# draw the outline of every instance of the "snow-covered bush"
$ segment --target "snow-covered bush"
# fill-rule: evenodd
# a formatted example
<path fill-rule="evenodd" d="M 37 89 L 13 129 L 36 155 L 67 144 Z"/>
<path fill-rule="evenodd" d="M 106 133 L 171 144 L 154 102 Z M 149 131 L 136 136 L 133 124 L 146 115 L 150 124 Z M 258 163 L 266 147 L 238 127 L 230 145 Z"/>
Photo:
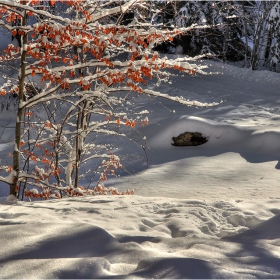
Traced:
<path fill-rule="evenodd" d="M 148 2 L 131 0 L 112 5 L 113 1 L 49 1 L 46 7 L 37 0 L 26 1 L 22 0 L 13 2 L 0 0 L 0 25 L 20 40 L 20 46 L 9 44 L 0 57 L 0 63 L 8 65 L 12 61 L 19 71 L 19 79 L 15 82 L 8 81 L 0 86 L 1 95 L 12 94 L 18 96 L 18 103 L 14 150 L 11 156 L 13 162 L 11 166 L 1 166 L 9 175 L 0 179 L 10 185 L 10 194 L 42 198 L 104 193 L 120 194 L 114 189 L 106 189 L 103 184 L 109 174 L 114 174 L 121 165 L 116 155 L 107 153 L 104 143 L 92 143 L 87 140 L 90 135 L 116 135 L 126 137 L 115 128 L 122 126 L 133 128 L 138 125 L 148 125 L 148 118 L 138 119 L 123 105 L 129 95 L 132 99 L 141 94 L 165 98 L 190 106 L 201 106 L 214 105 L 180 99 L 148 89 L 145 85 L 149 83 L 159 83 L 166 82 L 171 74 L 167 69 L 173 69 L 191 74 L 203 73 L 203 67 L 189 63 L 185 57 L 173 60 L 163 57 L 153 50 L 154 46 L 168 39 L 172 41 L 174 37 L 183 32 L 187 32 L 193 28 L 169 29 L 157 29 L 143 19 L 147 11 L 152 12 Z M 100 177 L 95 186 L 81 187 L 79 182 L 88 172 L 99 173 Z M 134 12 L 134 19 L 127 25 L 121 25 L 124 15 Z M 100 165 L 94 171 L 91 167 L 80 168 L 95 159 L 100 160 Z"/>

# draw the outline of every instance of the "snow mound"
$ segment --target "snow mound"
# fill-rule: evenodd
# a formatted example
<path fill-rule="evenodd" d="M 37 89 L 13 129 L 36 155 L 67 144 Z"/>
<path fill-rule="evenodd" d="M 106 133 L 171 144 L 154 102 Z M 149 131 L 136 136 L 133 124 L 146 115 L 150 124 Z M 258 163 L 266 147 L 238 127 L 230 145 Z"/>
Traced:
<path fill-rule="evenodd" d="M 272 240 L 276 239 L 280 239 L 280 214 L 278 214 L 264 222 L 260 223 L 256 226 L 242 233 L 231 236 L 226 238 L 226 240 L 236 241 L 240 241 L 241 240 L 246 241 L 254 239 L 254 240 L 267 239 Z"/>
<path fill-rule="evenodd" d="M 181 149 L 181 153 L 191 147 L 174 147 L 170 144 L 174 143 L 171 138 L 185 132 L 199 132 L 209 139 L 209 141 L 201 146 L 193 149 L 204 149 L 205 151 L 208 149 L 219 149 L 227 147 L 228 151 L 245 151 L 255 153 L 268 154 L 272 155 L 276 153 L 280 153 L 280 132 L 272 131 L 260 131 L 251 129 L 244 127 L 220 123 L 202 118 L 190 116 L 181 116 L 178 120 L 174 119 L 170 120 L 165 120 L 165 126 L 160 126 L 154 136 L 149 139 L 148 146 L 152 149 L 172 149 L 173 151 Z"/>
<path fill-rule="evenodd" d="M 276 278 L 280 276 L 279 261 L 279 215 L 265 221 L 272 216 L 279 201 L 268 201 L 262 209 L 259 204 L 231 200 L 206 202 L 201 200 L 160 198 L 156 199 L 138 196 L 128 196 L 124 197 L 101 197 L 68 198 L 60 200 L 27 203 L 19 202 L 13 206 L 0 204 L 1 245 L 0 264 L 0 273 L 2 278 L 70 278 L 74 279 L 101 278 L 228 278 Z"/>
<path fill-rule="evenodd" d="M 17 198 L 15 196 L 11 194 L 11 195 L 8 196 L 6 200 L 6 202 L 12 202 L 12 203 L 17 201 Z"/>

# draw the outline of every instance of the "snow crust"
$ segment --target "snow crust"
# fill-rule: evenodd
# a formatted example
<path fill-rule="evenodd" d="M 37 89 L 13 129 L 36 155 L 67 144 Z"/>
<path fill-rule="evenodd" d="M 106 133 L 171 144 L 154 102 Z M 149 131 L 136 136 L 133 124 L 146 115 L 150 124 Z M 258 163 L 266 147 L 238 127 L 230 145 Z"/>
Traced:
<path fill-rule="evenodd" d="M 164 99 L 140 95 L 137 100 L 130 100 L 133 111 L 148 115 L 149 125 L 130 131 L 129 137 L 134 141 L 119 139 L 116 144 L 125 148 L 114 151 L 131 175 L 123 171 L 122 176 L 107 182 L 120 190 L 136 189 L 136 196 L 100 196 L 29 202 L 15 201 L 11 204 L 5 201 L 9 191 L 7 185 L 0 185 L 0 241 L 0 278 L 201 278 L 280 278 L 280 194 L 279 183 L 280 135 L 279 122 L 280 118 L 279 97 L 280 79 L 279 74 L 266 71 L 257 72 L 209 61 L 200 62 L 209 66 L 207 75 L 180 75 L 172 78 L 172 84 L 162 84 L 157 88 L 152 86 L 148 89 L 204 103 L 222 102 L 217 106 L 206 108 L 187 107 Z M 15 117 L 13 112 L 3 111 L 1 115 L 1 135 L 0 152 L 3 162 L 13 147 L 13 128 L 4 127 Z M 175 147 L 171 145 L 172 137 L 186 131 L 201 132 L 208 138 L 208 143 L 195 147 Z M 143 149 L 148 154 L 148 164 Z M 112 136 L 105 141 L 112 141 Z M 85 177 L 84 184 L 89 178 Z"/>

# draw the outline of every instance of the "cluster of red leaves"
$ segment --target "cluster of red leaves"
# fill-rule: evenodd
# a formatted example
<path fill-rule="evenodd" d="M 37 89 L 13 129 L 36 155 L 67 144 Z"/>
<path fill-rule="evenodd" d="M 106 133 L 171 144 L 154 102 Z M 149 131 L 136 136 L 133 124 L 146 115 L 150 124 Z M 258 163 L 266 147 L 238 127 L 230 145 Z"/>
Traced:
<path fill-rule="evenodd" d="M 98 186 L 92 189 L 93 193 L 93 194 L 98 195 L 105 195 L 109 194 L 114 195 L 133 195 L 135 192 L 135 190 L 128 190 L 121 192 L 120 192 L 115 188 L 108 188 L 103 185 L 99 184 Z"/>
<path fill-rule="evenodd" d="M 151 68 L 143 66 L 141 66 L 140 70 L 144 76 L 146 76 L 150 78 L 151 80 L 152 78 Z"/>
<path fill-rule="evenodd" d="M 29 190 L 25 190 L 24 195 L 25 197 L 29 198 L 33 197 L 35 199 L 40 198 L 41 200 L 43 199 L 47 200 L 51 196 L 52 192 L 51 190 L 47 191 L 43 191 L 40 193 L 33 192 Z"/>
<path fill-rule="evenodd" d="M 0 94 L 1 96 L 5 96 L 6 94 L 6 90 L 2 88 L 0 90 Z"/>
<path fill-rule="evenodd" d="M 6 53 L 6 55 L 1 55 L 0 57 L 0 61 L 8 60 L 12 58 L 17 54 L 20 52 L 20 48 L 15 46 L 11 44 L 10 43 L 6 49 L 4 49 L 4 53 Z"/>
<path fill-rule="evenodd" d="M 118 189 L 110 187 L 111 188 L 108 188 L 101 184 L 97 184 L 99 185 L 91 189 L 86 188 L 82 186 L 78 186 L 75 190 L 74 188 L 69 188 L 65 191 L 67 195 L 68 196 L 72 197 L 77 196 L 98 195 L 133 195 L 135 192 L 135 190 L 128 190 L 121 192 L 118 191 Z"/>
<path fill-rule="evenodd" d="M 141 120 L 140 125 L 143 126 L 150 124 L 149 123 L 149 122 L 148 118 L 143 119 L 145 120 Z"/>
<path fill-rule="evenodd" d="M 78 84 L 82 87 L 83 90 L 90 90 L 91 88 L 91 83 L 83 79 L 81 79 Z"/>
<path fill-rule="evenodd" d="M 71 90 L 71 86 L 66 76 L 73 78 L 76 76 L 75 70 L 64 71 L 63 73 L 53 73 L 45 67 L 52 61 L 59 62 L 62 56 L 62 61 L 72 67 L 77 59 L 76 55 L 68 53 L 67 56 L 63 56 L 61 52 L 65 47 L 74 45 L 83 47 L 83 52 L 90 52 L 96 58 L 110 67 L 114 67 L 114 64 L 107 58 L 103 58 L 103 53 L 108 44 L 115 44 L 117 47 L 120 43 L 118 40 L 119 35 L 123 34 L 123 40 L 128 43 L 131 42 L 136 45 L 146 48 L 148 43 L 159 38 L 164 39 L 164 35 L 158 33 L 141 36 L 136 31 L 123 27 L 102 27 L 97 28 L 93 31 L 87 31 L 87 26 L 83 23 L 73 21 L 71 24 L 54 28 L 54 24 L 47 24 L 46 22 L 40 23 L 34 26 L 34 33 L 30 35 L 34 38 L 38 34 L 42 34 L 31 42 L 27 47 L 27 54 L 39 61 L 39 66 L 30 65 L 31 73 L 32 77 L 39 73 L 42 77 L 41 82 L 48 81 L 55 84 L 61 84 L 62 90 Z M 152 80 L 152 69 L 157 71 L 161 68 L 169 67 L 163 63 L 160 66 L 153 62 L 157 61 L 158 55 L 153 55 L 150 59 L 146 54 L 142 57 L 148 62 L 135 70 L 128 68 L 124 73 L 111 73 L 109 72 L 97 78 L 104 84 L 108 85 L 119 83 L 123 83 L 126 77 L 131 81 L 126 84 L 131 87 L 133 91 L 141 93 L 142 89 L 138 83 L 147 84 L 143 77 L 147 77 Z M 2 56 L 2 60 L 10 58 L 17 53 L 20 54 L 20 49 L 10 46 L 5 51 L 8 55 Z M 81 86 L 83 90 L 87 90 L 91 89 L 91 83 L 77 82 Z M 75 5 L 77 9 L 87 15 L 89 13 L 80 8 L 79 4 L 69 0 L 69 5 Z M 131 61 L 140 56 L 140 52 L 136 51 L 132 54 Z M 106 40 L 100 40 L 102 34 L 112 36 Z M 187 70 L 175 65 L 174 68 L 182 71 Z M 189 73 L 194 74 L 191 70 Z M 79 36 L 79 40 L 75 39 Z M 58 36 L 59 40 L 55 40 Z M 15 30 L 14 32 L 20 32 Z M 12 93 L 16 93 L 14 90 Z"/>
<path fill-rule="evenodd" d="M 12 94 L 19 94 L 19 87 L 17 86 L 13 86 L 10 90 L 9 92 Z"/>
<path fill-rule="evenodd" d="M 108 86 L 111 84 L 121 83 L 125 81 L 126 75 L 121 73 L 122 72 L 119 72 L 115 73 L 117 72 L 111 73 L 110 72 L 106 74 L 106 77 L 105 75 L 101 77 L 99 77 L 99 81 L 100 81 Z"/>
<path fill-rule="evenodd" d="M 142 78 L 141 74 L 142 73 L 138 70 L 133 71 L 132 69 L 128 69 L 128 78 L 136 83 L 141 83 L 146 84 L 146 81 Z M 131 83 L 127 83 L 127 86 L 132 86 L 135 85 Z"/>
<path fill-rule="evenodd" d="M 38 189 L 35 189 L 35 188 L 28 190 L 27 188 L 24 192 L 24 196 L 30 199 L 33 198 L 34 200 L 40 198 L 38 199 L 44 200 L 42 199 L 46 200 L 50 198 L 50 197 L 57 198 L 61 198 L 61 196 L 59 192 L 55 190 L 54 191 L 51 187 L 47 187 L 39 186 Z M 17 191 L 20 189 L 18 188 L 15 190 Z"/>
<path fill-rule="evenodd" d="M 34 116 L 33 112 L 29 111 L 30 112 L 25 112 L 24 115 L 30 117 Z"/>
<path fill-rule="evenodd" d="M 136 127 L 137 123 L 138 123 L 137 120 L 127 119 L 125 121 L 125 125 L 130 127 L 134 127 L 132 128 Z M 146 119 L 140 121 L 140 125 L 143 126 L 148 125 L 149 123 L 148 118 L 144 118 Z M 116 122 L 119 126 L 121 124 L 121 120 L 119 116 L 116 120 Z M 107 118 L 106 116 L 106 120 L 109 120 L 108 116 Z"/>
<path fill-rule="evenodd" d="M 2 15 L 6 14 L 8 11 L 7 7 L 3 5 L 1 6 L 0 7 L 0 14 L 2 18 Z"/>
<path fill-rule="evenodd" d="M 11 12 L 10 14 L 5 17 L 6 22 L 9 23 L 14 22 L 17 18 L 20 19 L 21 19 L 21 16 L 16 14 L 17 13 Z M 22 34 L 25 32 L 21 31 L 22 32 L 23 32 Z M 3 7 L 2 10 L 3 12 Z"/>
<path fill-rule="evenodd" d="M 126 127 L 127 126 L 135 127 L 137 125 L 137 121 L 135 120 L 131 121 L 133 120 L 128 120 L 127 118 L 125 125 L 126 123 Z"/>
<path fill-rule="evenodd" d="M 39 159 L 39 157 L 34 154 L 35 153 L 30 152 L 30 160 L 35 161 L 33 162 L 38 163 Z"/>
<path fill-rule="evenodd" d="M 53 151 L 49 151 L 49 149 L 43 147 L 41 142 L 39 142 L 35 144 L 36 149 L 37 148 L 40 149 L 41 153 L 41 155 L 39 155 L 33 151 L 28 150 L 24 149 L 21 150 L 21 153 L 29 157 L 30 159 L 31 160 L 36 163 L 40 162 L 44 164 L 47 164 L 48 168 L 50 168 L 53 170 L 52 175 L 56 176 L 56 175 L 61 173 L 60 169 L 59 168 L 57 169 L 55 168 L 53 163 L 54 153 Z M 44 144 L 49 146 L 52 147 L 54 146 L 54 142 L 50 141 L 46 141 Z M 22 141 L 20 143 L 20 147 L 24 146 L 26 142 Z M 40 174 L 39 178 L 40 180 L 43 178 Z M 12 154 L 9 154 L 9 156 L 12 156 Z"/>
<path fill-rule="evenodd" d="M 98 181 L 103 181 L 107 180 L 107 174 L 108 172 L 113 175 L 115 175 L 115 170 L 122 168 L 119 157 L 115 156 L 111 151 L 110 154 L 110 158 L 108 161 L 104 160 L 102 161 L 101 166 L 102 167 L 104 167 L 103 173 L 102 171 L 100 175 L 100 180 Z"/>
<path fill-rule="evenodd" d="M 38 168 L 37 165 L 34 169 L 33 175 L 34 175 L 39 179 L 34 179 L 34 182 L 37 183 L 40 181 L 49 180 L 50 176 L 49 172 L 44 170 L 45 169 Z"/>
<path fill-rule="evenodd" d="M 29 3 L 31 6 L 37 5 L 41 4 L 41 0 L 30 0 Z M 56 2 L 62 1 L 64 0 L 49 0 L 49 1 L 51 5 L 55 5 Z M 24 1 L 22 0 L 20 0 L 20 4 L 24 4 Z M 71 1 L 67 1 L 65 2 L 69 2 Z M 80 1 L 82 0 L 78 0 Z"/>
<path fill-rule="evenodd" d="M 17 30 L 13 30 L 12 33 L 13 36 L 20 35 L 24 35 L 25 33 L 23 30 L 19 29 Z"/>
<path fill-rule="evenodd" d="M 48 121 L 45 121 L 47 122 L 43 125 L 47 128 L 52 128 L 52 124 Z"/>

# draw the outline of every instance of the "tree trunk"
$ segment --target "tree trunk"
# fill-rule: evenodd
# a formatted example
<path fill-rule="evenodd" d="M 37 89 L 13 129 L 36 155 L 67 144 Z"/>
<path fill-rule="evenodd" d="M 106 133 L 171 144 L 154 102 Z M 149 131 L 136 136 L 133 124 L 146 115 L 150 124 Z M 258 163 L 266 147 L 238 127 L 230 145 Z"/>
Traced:
<path fill-rule="evenodd" d="M 257 70 L 258 62 L 258 57 L 259 59 L 258 52 L 259 46 L 261 33 L 262 29 L 262 23 L 260 22 L 258 22 L 256 30 L 254 36 L 253 47 L 251 55 L 251 66 L 252 70 Z"/>
<path fill-rule="evenodd" d="M 223 20 L 225 24 L 224 38 L 223 47 L 223 62 L 225 63 L 227 59 L 228 44 L 229 38 L 229 18 L 228 20 L 229 14 L 229 7 L 227 13 L 227 14 L 225 19 Z"/>
<path fill-rule="evenodd" d="M 16 172 L 13 181 L 10 185 L 10 194 L 17 196 L 16 195 L 16 187 L 18 182 L 20 166 L 20 149 L 22 122 L 23 110 L 21 106 L 24 99 L 24 84 L 25 80 L 26 62 L 26 52 L 27 40 L 28 38 L 26 33 L 25 32 L 23 36 L 22 34 L 22 43 L 21 62 L 19 80 L 19 101 L 17 113 L 17 118 L 15 132 L 15 139 L 13 157 L 13 170 Z M 26 10 L 22 19 L 22 26 L 26 26 Z M 26 1 L 23 1 L 23 5 L 26 5 Z"/>
<path fill-rule="evenodd" d="M 244 55 L 244 60 L 245 68 L 247 68 L 247 61 L 248 45 L 248 25 L 246 15 L 244 1 L 242 1 L 243 18 L 244 34 L 245 38 L 244 51 L 245 57 Z"/>
<path fill-rule="evenodd" d="M 266 22 L 264 22 L 264 28 L 263 26 L 264 32 L 264 34 L 262 40 L 260 51 L 260 55 L 259 59 L 263 66 L 265 63 L 265 56 L 268 44 L 268 39 L 269 31 L 266 26 L 267 26 Z"/>
<path fill-rule="evenodd" d="M 262 48 L 260 49 L 260 44 L 262 35 L 262 31 L 263 31 L 266 25 L 266 20 L 271 8 L 271 5 L 265 1 L 261 1 L 261 4 L 259 5 L 263 5 L 262 15 L 258 20 L 257 26 L 255 31 L 253 45 L 253 49 L 251 55 L 251 66 L 252 70 L 257 70 L 259 61 L 261 59 L 261 55 L 260 51 L 262 50 Z"/>
<path fill-rule="evenodd" d="M 224 40 L 223 49 L 223 62 L 225 63 L 227 59 L 228 44 L 229 36 L 229 28 L 228 23 L 226 23 L 225 30 Z"/>

